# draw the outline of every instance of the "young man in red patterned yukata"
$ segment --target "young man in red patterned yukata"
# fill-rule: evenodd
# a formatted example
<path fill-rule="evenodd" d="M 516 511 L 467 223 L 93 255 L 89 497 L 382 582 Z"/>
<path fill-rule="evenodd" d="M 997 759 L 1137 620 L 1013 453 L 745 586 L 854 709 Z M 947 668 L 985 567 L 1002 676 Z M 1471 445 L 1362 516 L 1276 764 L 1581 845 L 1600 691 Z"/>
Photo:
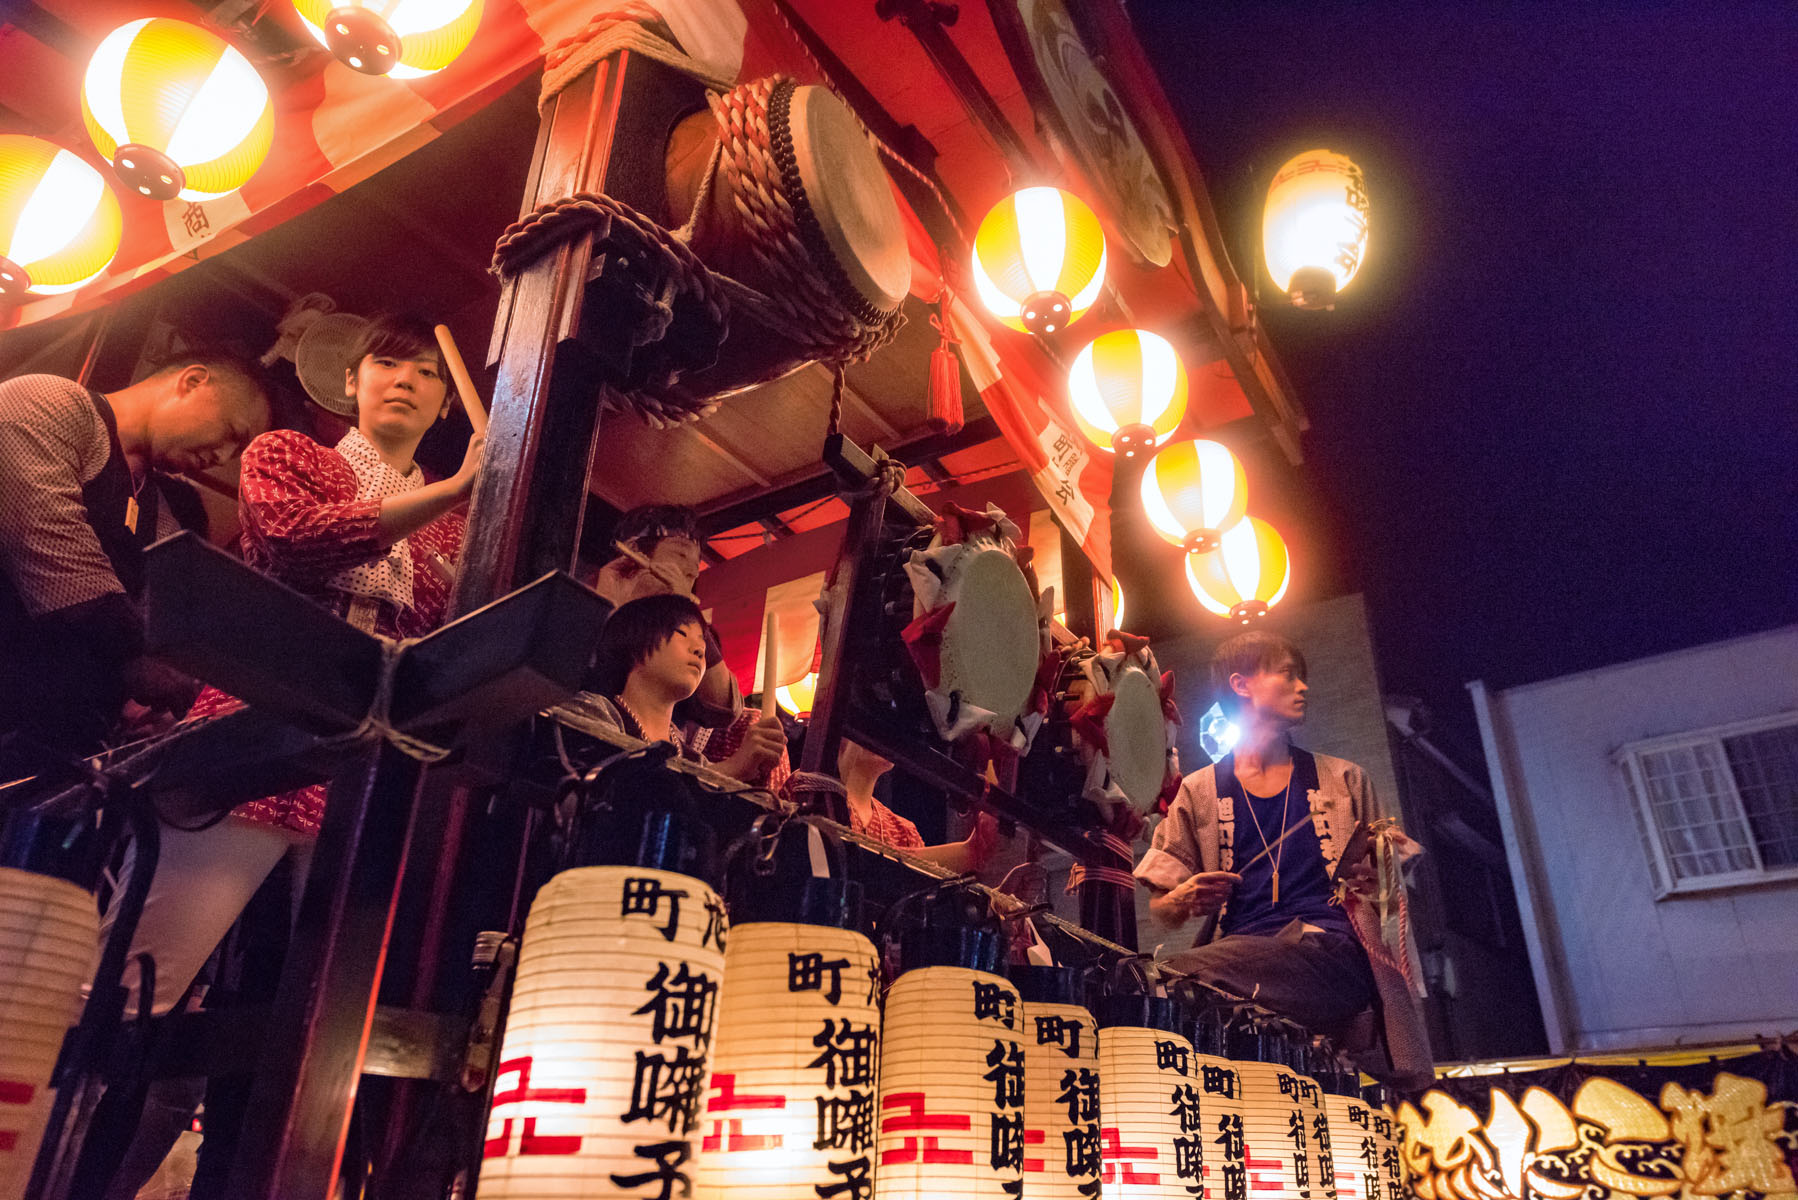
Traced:
<path fill-rule="evenodd" d="M 300 346 L 299 374 L 316 403 L 356 424 L 331 448 L 289 429 L 266 433 L 252 440 L 242 455 L 240 505 L 244 560 L 367 631 L 394 638 L 421 636 L 441 623 L 464 533 L 462 512 L 479 474 L 484 439 L 472 438 L 459 470 L 446 479 L 428 482 L 413 457 L 432 424 L 447 418 L 454 400 L 430 325 L 406 318 L 377 318 L 343 341 L 323 338 Z M 266 877 L 285 856 L 293 857 L 295 909 L 325 808 L 326 788 L 321 784 L 239 805 L 223 820 L 200 831 L 163 827 L 158 862 L 124 977 L 136 1003 L 138 955 L 153 954 L 156 966 L 154 1010 L 166 1013 L 183 994 Z M 154 1095 L 140 1133 L 107 1195 L 130 1197 L 154 1169 L 184 1123 L 195 1096 Z M 238 700 L 210 687 L 198 697 L 190 716 L 217 715 L 242 706 Z M 132 869 L 130 857 L 115 894 L 123 894 Z M 322 387 L 322 378 L 341 380 L 339 395 Z"/>

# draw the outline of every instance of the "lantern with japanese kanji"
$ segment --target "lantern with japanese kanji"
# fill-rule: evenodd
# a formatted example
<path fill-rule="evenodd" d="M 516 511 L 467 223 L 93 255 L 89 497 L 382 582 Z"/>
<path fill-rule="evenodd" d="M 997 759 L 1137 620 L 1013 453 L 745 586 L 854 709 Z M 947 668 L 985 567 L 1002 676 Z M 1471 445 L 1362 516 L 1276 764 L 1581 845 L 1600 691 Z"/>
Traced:
<path fill-rule="evenodd" d="M 1024 187 L 998 203 L 984 217 L 976 233 L 972 259 L 972 277 L 986 309 L 1010 328 L 1040 334 L 1056 332 L 1079 318 L 1097 301 L 1104 279 L 1106 248 L 1102 227 L 1090 208 L 1073 194 L 1050 186 Z"/>
<path fill-rule="evenodd" d="M 468 47 L 481 21 L 484 0 L 293 0 L 295 9 L 314 37 L 346 65 L 364 74 L 419 78 L 445 68 Z"/>
<path fill-rule="evenodd" d="M 1160 537 L 1190 553 L 1215 549 L 1222 532 L 1244 517 L 1247 504 L 1246 474 L 1240 462 L 1228 448 L 1215 441 L 1196 439 L 1172 443 L 1159 450 L 1146 464 L 1141 484 L 1141 495 L 1147 521 Z"/>
<path fill-rule="evenodd" d="M 733 926 L 724 965 L 729 983 L 719 1013 L 710 1090 L 702 1120 L 703 1141 L 694 1186 L 695 1199 L 739 1197 L 749 1200 L 816 1200 L 833 1186 L 872 1178 L 882 1019 L 878 1002 L 879 968 L 873 943 L 856 931 L 791 922 L 754 922 Z"/>
<path fill-rule="evenodd" d="M 540 890 L 527 920 L 489 1116 L 478 1190 L 489 1200 L 541 1200 L 591 1194 L 656 1195 L 658 1185 L 690 1183 L 699 1149 L 725 955 L 726 923 L 722 901 L 706 883 L 688 875 L 646 867 L 596 866 L 563 870 Z"/>
<path fill-rule="evenodd" d="M 0 1196 L 23 1195 L 52 1104 L 51 1079 L 66 1032 L 81 1014 L 81 990 L 92 972 L 98 928 L 94 896 L 70 881 L 13 867 L 0 867 Z"/>
<path fill-rule="evenodd" d="M 1401 1143 L 1404 1131 L 1389 1104 L 1372 1108 L 1372 1125 L 1380 1156 L 1380 1181 L 1385 1189 L 1381 1200 L 1411 1200 L 1413 1193 L 1404 1164 Z M 1377 1200 L 1371 1193 L 1367 1200 Z"/>
<path fill-rule="evenodd" d="M 1359 167 L 1343 155 L 1320 149 L 1298 154 L 1281 166 L 1270 185 L 1264 213 L 1263 236 L 1266 266 L 1276 285 L 1287 293 L 1296 307 L 1311 309 L 1333 308 L 1336 295 L 1355 277 L 1365 256 L 1368 236 L 1368 202 L 1364 178 Z"/>
<path fill-rule="evenodd" d="M 1237 1060 L 1235 1064 L 1241 1084 L 1245 1162 L 1250 1195 L 1273 1200 L 1318 1200 L 1332 1193 L 1320 1176 L 1320 1158 L 1314 1130 L 1322 1115 L 1320 1086 L 1311 1078 L 1284 1064 Z"/>
<path fill-rule="evenodd" d="M 22 135 L 0 134 L 0 300 L 20 299 L 29 294 L 46 295 L 75 290 L 99 275 L 117 254 L 123 226 L 119 204 L 99 171 L 70 151 L 43 140 Z"/>
<path fill-rule="evenodd" d="M 91 139 L 124 185 L 145 198 L 162 201 L 178 197 L 192 201 L 211 199 L 237 190 L 258 171 L 272 146 L 274 115 L 268 87 L 245 56 L 218 36 L 198 26 L 167 18 L 148 18 L 118 27 L 102 41 L 88 64 L 81 95 L 82 115 Z"/>
<path fill-rule="evenodd" d="M 1124 329 L 1103 334 L 1080 351 L 1068 373 L 1068 385 L 1072 413 L 1081 433 L 1098 448 L 1130 460 L 1149 452 L 1173 433 L 1185 415 L 1188 392 L 1187 372 L 1171 344 L 1159 335 L 1144 330 Z"/>
<path fill-rule="evenodd" d="M 1208 611 L 1247 624 L 1261 617 L 1284 597 L 1290 584 L 1291 565 L 1286 543 L 1272 526 L 1256 517 L 1246 516 L 1224 532 L 1214 550 L 1186 555 L 1186 574 L 1196 597 Z"/>
<path fill-rule="evenodd" d="M 1180 1008 L 1170 1000 L 1147 996 L 1109 996 L 1100 1001 L 1099 1062 L 1103 1151 L 1102 1184 L 1105 1197 L 1127 1200 L 1188 1200 L 1202 1186 L 1206 1135 L 1203 1125 L 1201 1097 L 1190 1076 L 1194 1054 L 1192 1043 L 1183 1031 L 1190 1025 Z"/>
<path fill-rule="evenodd" d="M 1249 1197 L 1242 1087 L 1238 1063 L 1208 1052 L 1196 1043 L 1191 1076 L 1198 1090 L 1203 1132 L 1204 1172 L 1209 1200 L 1242 1200 Z"/>
<path fill-rule="evenodd" d="M 1021 1028 L 1025 1061 L 1025 1187 L 1028 1195 L 1049 1200 L 1079 1200 L 1097 1187 L 1103 1167 L 1097 1025 L 1094 1016 L 1080 1001 L 1077 974 L 1073 969 L 1056 966 L 1012 967 L 1011 975 L 1023 998 Z"/>
<path fill-rule="evenodd" d="M 1383 1151 L 1390 1143 L 1389 1122 L 1380 1111 L 1357 1095 L 1326 1094 L 1323 1099 L 1328 1120 L 1338 1200 L 1386 1200 L 1383 1170 Z M 1384 1138 L 1376 1132 L 1376 1117 L 1387 1126 L 1388 1134 Z"/>

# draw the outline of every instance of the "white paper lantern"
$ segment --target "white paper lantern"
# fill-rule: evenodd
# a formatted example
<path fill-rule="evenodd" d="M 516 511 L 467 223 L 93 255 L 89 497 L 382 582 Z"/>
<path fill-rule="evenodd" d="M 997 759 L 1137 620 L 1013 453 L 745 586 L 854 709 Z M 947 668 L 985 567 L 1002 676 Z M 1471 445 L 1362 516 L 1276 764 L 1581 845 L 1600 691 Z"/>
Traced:
<path fill-rule="evenodd" d="M 1384 1200 L 1384 1181 L 1381 1175 L 1380 1147 L 1373 1129 L 1373 1119 L 1377 1111 L 1358 1096 L 1329 1094 L 1324 1097 L 1325 1111 L 1328 1116 L 1338 1200 Z"/>
<path fill-rule="evenodd" d="M 65 1034 L 81 1013 L 81 988 L 92 972 L 99 924 L 94 898 L 75 883 L 10 867 L 0 867 L 0 1196 L 22 1196 L 36 1156 L 52 1102 L 51 1077 Z"/>
<path fill-rule="evenodd" d="M 1390 1106 L 1373 1109 L 1372 1122 L 1374 1134 L 1379 1147 L 1381 1168 L 1380 1177 L 1385 1190 L 1383 1200 L 1411 1200 L 1412 1192 L 1403 1159 L 1402 1144 L 1405 1135 L 1403 1125 L 1399 1122 Z"/>
<path fill-rule="evenodd" d="M 1213 1055 L 1194 1054 L 1192 1077 L 1198 1086 L 1204 1133 L 1204 1200 L 1250 1200 L 1247 1171 L 1242 1082 L 1237 1062 Z"/>
<path fill-rule="evenodd" d="M 1321 1100 L 1322 1090 L 1315 1080 L 1285 1065 L 1240 1061 L 1236 1065 L 1241 1077 L 1249 1195 L 1257 1200 L 1334 1200 L 1333 1180 L 1325 1180 L 1323 1154 L 1318 1145 L 1317 1129 L 1328 1131 Z"/>
<path fill-rule="evenodd" d="M 657 1197 L 686 1191 L 694 1175 L 725 956 L 726 924 L 723 903 L 707 884 L 689 876 L 647 868 L 603 866 L 565 870 L 541 889 L 527 921 L 489 1117 L 479 1189 L 485 1200 L 556 1200 L 585 1195 Z"/>
<path fill-rule="evenodd" d="M 1103 1164 L 1101 1179 L 1106 1200 L 1187 1200 L 1203 1185 L 1204 1131 L 1199 1091 L 1190 1077 L 1194 1052 L 1190 1039 L 1164 1030 L 1110 1024 L 1100 1031 L 1100 1058 Z"/>
<path fill-rule="evenodd" d="M 1025 1056 L 1025 1189 L 1032 1198 L 1075 1200 L 1091 1195 L 1100 1178 L 1102 1144 L 1097 1024 L 1091 1012 L 1079 1005 L 1025 1002 L 1022 1025 Z"/>
<path fill-rule="evenodd" d="M 903 973 L 887 992 L 882 1046 L 877 1170 L 881 1200 L 1004 1200 L 1020 1193 L 1025 1148 L 1025 1060 L 1021 1042 L 1022 1004 L 1014 985 L 995 975 L 956 966 L 926 966 Z M 839 1200 L 863 1200 L 844 1192 Z"/>
<path fill-rule="evenodd" d="M 822 1193 L 853 1199 L 853 1181 L 872 1180 L 881 1023 L 878 960 L 874 946 L 858 932 L 809 924 L 754 921 L 733 928 L 725 960 L 728 990 L 720 1008 L 698 1169 L 694 1177 L 694 1200 L 817 1200 Z M 851 1188 L 835 1194 L 829 1189 L 846 1183 Z"/>

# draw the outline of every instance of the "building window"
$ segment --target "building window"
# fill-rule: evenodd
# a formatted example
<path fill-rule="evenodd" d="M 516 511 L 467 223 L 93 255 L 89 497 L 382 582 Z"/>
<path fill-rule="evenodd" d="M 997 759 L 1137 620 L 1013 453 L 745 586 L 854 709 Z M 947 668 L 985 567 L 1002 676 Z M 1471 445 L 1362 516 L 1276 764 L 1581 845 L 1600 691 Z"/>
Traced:
<path fill-rule="evenodd" d="M 1624 746 L 1618 755 L 1632 795 L 1640 834 L 1661 894 L 1798 877 L 1798 718 L 1789 715 Z"/>

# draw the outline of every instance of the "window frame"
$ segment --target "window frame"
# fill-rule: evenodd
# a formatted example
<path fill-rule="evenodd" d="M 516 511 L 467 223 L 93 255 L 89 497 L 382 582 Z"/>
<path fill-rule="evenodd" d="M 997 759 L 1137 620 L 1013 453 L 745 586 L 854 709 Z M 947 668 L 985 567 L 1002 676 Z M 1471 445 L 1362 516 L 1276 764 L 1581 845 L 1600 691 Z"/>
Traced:
<path fill-rule="evenodd" d="M 1787 727 L 1798 729 L 1798 711 L 1787 711 L 1767 716 L 1631 742 L 1613 751 L 1612 760 L 1623 773 L 1625 786 L 1643 842 L 1650 855 L 1649 865 L 1656 901 L 1682 895 L 1798 881 L 1798 865 L 1766 867 L 1723 743 L 1731 738 Z M 1755 865 L 1751 868 L 1681 879 L 1676 877 L 1660 824 L 1656 818 L 1641 763 L 1643 755 L 1708 744 L 1716 746 L 1725 768 L 1720 773 L 1727 787 L 1726 799 L 1743 833 Z"/>

